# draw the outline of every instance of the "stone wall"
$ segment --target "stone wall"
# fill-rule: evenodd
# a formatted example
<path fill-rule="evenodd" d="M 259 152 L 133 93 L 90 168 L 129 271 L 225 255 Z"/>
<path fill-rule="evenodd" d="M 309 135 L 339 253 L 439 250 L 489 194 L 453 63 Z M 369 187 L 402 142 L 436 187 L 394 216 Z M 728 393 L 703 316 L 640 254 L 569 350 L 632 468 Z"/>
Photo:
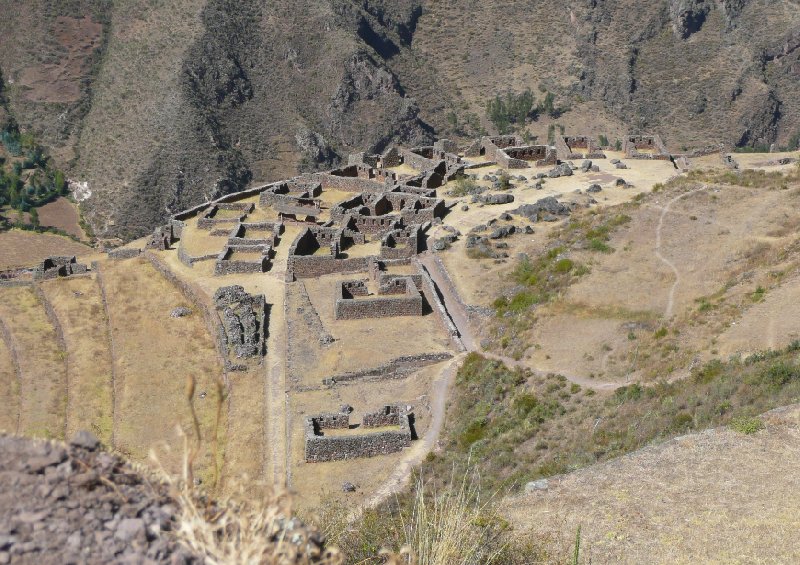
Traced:
<path fill-rule="evenodd" d="M 322 384 L 326 386 L 341 385 L 370 380 L 398 379 L 409 375 L 426 366 L 453 358 L 452 354 L 445 352 L 436 353 L 426 353 L 415 355 L 398 357 L 385 364 L 375 367 L 342 373 L 322 379 Z"/>
<path fill-rule="evenodd" d="M 588 136 L 566 136 L 560 135 L 555 137 L 555 144 L 558 158 L 562 160 L 579 159 L 605 159 L 605 155 L 592 137 Z"/>
<path fill-rule="evenodd" d="M 388 189 L 386 184 L 373 180 L 360 178 L 356 175 L 350 176 L 337 173 L 343 170 L 336 170 L 328 173 L 314 173 L 315 180 L 319 181 L 324 189 L 328 189 L 339 190 L 349 192 L 383 192 Z"/>
<path fill-rule="evenodd" d="M 217 203 L 210 206 L 201 216 L 197 221 L 197 229 L 210 230 L 233 223 L 238 223 L 243 221 L 249 213 L 253 212 L 254 206 L 252 203 Z M 229 211 L 238 212 L 238 215 L 221 218 L 217 216 L 223 211 Z"/>
<path fill-rule="evenodd" d="M 647 159 L 670 160 L 671 157 L 666 147 L 658 135 L 628 135 L 625 139 L 624 147 L 623 149 L 627 158 L 636 159 Z M 645 150 L 651 152 L 643 152 Z"/>
<path fill-rule="evenodd" d="M 305 461 L 310 462 L 322 462 L 367 457 L 398 452 L 411 445 L 413 433 L 412 425 L 413 413 L 398 409 L 397 421 L 398 429 L 371 433 L 357 433 L 329 436 L 324 436 L 324 428 L 321 424 L 330 422 L 331 415 L 323 415 L 306 418 L 304 425 L 305 447 Z M 344 417 L 345 413 L 332 416 Z"/>
<path fill-rule="evenodd" d="M 76 256 L 50 256 L 44 260 L 32 270 L 32 275 L 34 280 L 45 280 L 87 273 L 88 268 L 85 264 L 77 263 Z"/>
<path fill-rule="evenodd" d="M 426 268 L 419 261 L 415 261 L 420 273 L 422 285 L 422 289 L 442 328 L 448 336 L 456 350 L 463 351 L 466 349 L 461 339 L 461 335 L 442 301 L 436 288 L 436 286 Z"/>
<path fill-rule="evenodd" d="M 506 136 L 482 137 L 471 145 L 464 154 L 468 157 L 484 156 L 488 159 L 507 169 L 526 168 L 530 166 L 529 161 L 534 162 L 536 166 L 549 166 L 557 164 L 557 148 L 543 145 L 525 145 L 518 136 L 510 135 Z"/>
<path fill-rule="evenodd" d="M 226 350 L 228 357 L 234 356 L 238 359 L 263 356 L 266 352 L 267 316 L 265 299 L 263 295 L 249 295 L 239 284 L 219 288 L 215 293 L 213 298 L 217 314 L 223 327 Z"/>
<path fill-rule="evenodd" d="M 373 428 L 398 425 L 400 424 L 401 407 L 396 405 L 387 405 L 373 412 L 367 413 L 363 416 L 362 425 L 365 428 Z"/>
<path fill-rule="evenodd" d="M 189 267 L 193 267 L 194 263 L 209 260 L 214 260 L 219 257 L 219 253 L 216 252 L 214 253 L 198 256 L 190 256 L 181 244 L 178 247 L 177 255 L 180 261 L 184 264 Z"/>
<path fill-rule="evenodd" d="M 366 290 L 366 285 L 358 281 L 346 281 L 338 284 L 338 289 L 334 307 L 335 319 L 339 320 L 350 319 L 378 318 L 400 316 L 421 316 L 423 312 L 423 303 L 422 296 L 411 277 L 394 278 L 385 288 L 387 294 L 367 297 L 361 292 Z M 356 288 L 358 292 L 351 292 Z"/>

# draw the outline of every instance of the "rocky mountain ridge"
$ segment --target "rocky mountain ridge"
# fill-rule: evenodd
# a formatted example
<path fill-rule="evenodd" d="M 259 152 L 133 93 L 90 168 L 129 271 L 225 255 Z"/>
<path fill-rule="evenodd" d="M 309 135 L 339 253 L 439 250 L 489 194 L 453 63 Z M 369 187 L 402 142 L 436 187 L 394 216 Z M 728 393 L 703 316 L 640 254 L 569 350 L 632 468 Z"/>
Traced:
<path fill-rule="evenodd" d="M 661 0 L 649 3 L 604 0 L 482 3 L 471 0 L 337 0 L 260 3 L 253 0 L 182 0 L 172 3 L 111 3 L 98 0 L 36 1 L 25 5 L 0 0 L 0 10 L 9 16 L 7 40 L 0 45 L 0 66 L 9 117 L 42 140 L 73 179 L 87 182 L 91 196 L 82 205 L 97 234 L 127 239 L 143 235 L 170 213 L 257 181 L 279 179 L 307 170 L 332 167 L 353 150 L 379 152 L 392 143 L 419 144 L 436 137 L 466 137 L 493 126 L 485 117 L 484 103 L 496 94 L 530 88 L 539 96 L 552 91 L 564 115 L 529 124 L 529 131 L 543 139 L 550 124 L 615 138 L 629 131 L 659 132 L 673 151 L 719 144 L 753 146 L 790 143 L 800 131 L 800 4 L 795 0 Z"/>

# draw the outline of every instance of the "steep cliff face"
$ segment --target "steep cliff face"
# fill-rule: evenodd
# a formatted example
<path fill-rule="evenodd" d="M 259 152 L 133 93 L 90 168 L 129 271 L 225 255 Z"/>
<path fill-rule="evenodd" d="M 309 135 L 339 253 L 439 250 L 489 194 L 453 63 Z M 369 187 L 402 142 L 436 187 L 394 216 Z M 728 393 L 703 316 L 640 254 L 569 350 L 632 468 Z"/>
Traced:
<path fill-rule="evenodd" d="M 493 126 L 485 119 L 485 103 L 496 94 L 530 88 L 539 96 L 550 90 L 566 112 L 558 122 L 591 133 L 619 136 L 630 130 L 657 131 L 675 148 L 724 143 L 750 145 L 785 143 L 800 130 L 800 4 L 795 0 L 661 0 L 654 2 L 587 0 L 527 2 L 482 2 L 478 0 L 311 0 L 264 2 L 253 0 L 176 0 L 172 2 L 111 2 L 88 0 L 14 2 L 0 0 L 0 10 L 8 21 L 0 47 L 0 63 L 10 115 L 25 129 L 38 135 L 73 179 L 87 181 L 92 195 L 83 205 L 98 234 L 128 238 L 144 234 L 171 212 L 256 181 L 269 180 L 336 164 L 352 150 L 380 151 L 392 143 L 419 144 L 435 136 L 460 136 Z M 550 119 L 530 125 L 533 134 L 545 135 Z"/>

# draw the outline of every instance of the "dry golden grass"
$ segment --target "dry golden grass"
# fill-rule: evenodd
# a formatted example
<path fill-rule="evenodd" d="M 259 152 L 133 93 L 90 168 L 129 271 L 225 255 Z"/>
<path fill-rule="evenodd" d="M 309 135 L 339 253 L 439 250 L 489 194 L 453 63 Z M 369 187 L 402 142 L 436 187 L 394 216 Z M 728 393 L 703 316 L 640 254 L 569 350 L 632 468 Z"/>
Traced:
<path fill-rule="evenodd" d="M 182 394 L 186 378 L 190 376 L 196 380 L 197 410 L 204 438 L 210 437 L 215 419 L 216 382 L 222 375 L 222 369 L 215 353 L 214 345 L 198 312 L 184 318 L 170 318 L 170 312 L 177 306 L 191 307 L 179 291 L 167 281 L 145 260 L 103 263 L 101 266 L 113 343 L 115 384 L 115 446 L 135 460 L 143 461 L 152 447 L 162 443 L 173 447 L 178 439 L 174 431 L 177 423 L 186 430 L 192 421 Z M 203 479 L 208 479 L 214 466 L 211 453 L 207 450 L 201 453 L 197 464 Z M 164 454 L 163 460 L 168 469 L 175 469 L 180 463 L 174 449 Z"/>
<path fill-rule="evenodd" d="M 27 287 L 0 288 L 0 316 L 11 334 L 12 346 L 18 357 L 20 371 L 19 408 L 19 433 L 30 436 L 64 439 L 67 391 L 65 352 L 61 349 L 54 327 L 47 318 L 44 308 L 32 289 Z"/>
<path fill-rule="evenodd" d="M 69 378 L 69 397 L 67 401 L 67 438 L 76 432 L 83 429 L 92 431 L 104 444 L 111 445 L 113 436 L 113 384 L 112 365 L 108 327 L 99 286 L 93 278 L 83 277 L 45 282 L 40 286 L 48 300 L 52 305 L 63 330 L 67 353 L 66 361 Z"/>
<path fill-rule="evenodd" d="M 507 499 L 503 514 L 512 521 L 521 536 L 536 536 L 555 533 L 568 545 L 577 527 L 581 526 L 583 560 L 599 563 L 792 563 L 800 561 L 800 543 L 796 534 L 800 525 L 800 491 L 795 470 L 800 462 L 800 410 L 795 406 L 768 413 L 764 418 L 767 429 L 748 435 L 725 429 L 683 436 L 661 445 L 646 448 L 633 454 L 550 480 L 550 489 Z"/>
<path fill-rule="evenodd" d="M 32 266 L 40 262 L 47 257 L 53 255 L 77 255 L 82 258 L 93 252 L 91 248 L 66 237 L 52 234 L 42 234 L 14 229 L 6 232 L 0 232 L 0 269 Z"/>
<path fill-rule="evenodd" d="M 0 334 L 0 400 L 3 404 L 3 408 L 0 412 L 0 430 L 11 432 L 17 432 L 19 408 L 19 381 L 10 350 Z"/>

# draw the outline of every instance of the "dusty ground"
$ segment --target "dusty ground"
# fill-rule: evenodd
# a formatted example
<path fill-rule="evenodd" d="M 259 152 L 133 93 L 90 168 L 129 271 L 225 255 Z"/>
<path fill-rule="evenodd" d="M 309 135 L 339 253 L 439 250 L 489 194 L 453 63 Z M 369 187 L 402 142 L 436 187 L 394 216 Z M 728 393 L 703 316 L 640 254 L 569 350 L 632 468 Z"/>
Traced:
<path fill-rule="evenodd" d="M 91 248 L 65 237 L 51 234 L 41 234 L 18 230 L 11 230 L 4 232 L 0 232 L 0 269 L 9 269 L 17 267 L 27 267 L 35 265 L 47 257 L 53 255 L 76 255 L 82 258 L 93 252 Z"/>
<path fill-rule="evenodd" d="M 331 345 L 321 348 L 319 364 L 302 375 L 298 386 L 320 386 L 323 378 L 362 368 L 376 367 L 400 356 L 450 351 L 449 341 L 434 314 L 430 313 L 421 317 L 401 317 L 353 320 L 334 320 L 334 289 L 337 281 L 353 279 L 353 275 L 331 276 L 303 280 L 311 301 L 318 313 L 324 326 L 333 336 L 335 340 Z M 406 336 L 416 336 L 412 341 Z M 294 345 L 302 348 L 302 344 Z"/>
<path fill-rule="evenodd" d="M 505 500 L 503 514 L 511 520 L 519 534 L 552 535 L 565 555 L 574 542 L 577 526 L 581 526 L 581 562 L 607 563 L 787 563 L 800 561 L 800 544 L 795 534 L 800 526 L 799 503 L 800 482 L 794 470 L 800 462 L 800 409 L 796 406 L 771 412 L 765 418 L 767 428 L 749 437 L 724 428 L 681 437 L 615 460 L 549 480 L 549 489 Z"/>
<path fill-rule="evenodd" d="M 578 280 L 554 304 L 538 309 L 530 330 L 513 337 L 530 345 L 522 361 L 531 368 L 593 379 L 623 383 L 644 378 L 681 376 L 692 362 L 785 345 L 800 333 L 800 326 L 790 307 L 796 297 L 796 264 L 782 255 L 795 241 L 800 214 L 796 213 L 797 187 L 776 191 L 772 185 L 762 188 L 697 183 L 646 196 L 640 205 L 625 210 L 632 220 L 617 229 L 608 243 L 615 251 L 607 254 L 570 248 L 565 255 L 591 270 Z M 498 288 L 487 281 L 495 280 L 506 286 L 518 252 L 535 256 L 554 244 L 551 234 L 563 222 L 538 222 L 533 235 L 516 235 L 503 241 L 509 243 L 508 260 L 473 260 L 466 257 L 461 242 L 441 256 L 462 296 L 468 303 L 486 306 L 498 295 Z M 662 162 L 624 160 L 632 169 L 618 171 L 629 178 L 641 166 L 647 174 L 636 179 L 636 189 L 606 188 L 598 195 L 611 194 L 607 202 L 598 199 L 599 205 L 616 202 L 618 195 L 631 197 L 641 190 L 648 193 L 656 181 L 663 182 L 675 173 Z M 499 216 L 502 209 L 513 209 L 519 202 L 503 206 L 482 206 L 462 213 L 457 205 L 445 221 L 461 230 Z M 769 172 L 793 168 L 776 164 L 777 157 L 743 155 Z M 542 192 L 516 188 L 512 191 L 521 203 L 544 195 L 555 181 L 548 180 Z M 572 186 L 585 184 L 582 173 L 554 180 Z M 670 329 L 669 338 L 658 342 L 651 337 L 661 326 Z M 697 309 L 711 295 L 722 299 L 723 305 Z M 767 291 L 762 301 L 748 298 L 760 285 Z M 577 196 L 565 190 L 560 199 L 567 201 Z M 586 211 L 572 214 L 577 219 L 591 218 Z M 518 226 L 526 222 L 516 216 L 510 223 Z"/>

